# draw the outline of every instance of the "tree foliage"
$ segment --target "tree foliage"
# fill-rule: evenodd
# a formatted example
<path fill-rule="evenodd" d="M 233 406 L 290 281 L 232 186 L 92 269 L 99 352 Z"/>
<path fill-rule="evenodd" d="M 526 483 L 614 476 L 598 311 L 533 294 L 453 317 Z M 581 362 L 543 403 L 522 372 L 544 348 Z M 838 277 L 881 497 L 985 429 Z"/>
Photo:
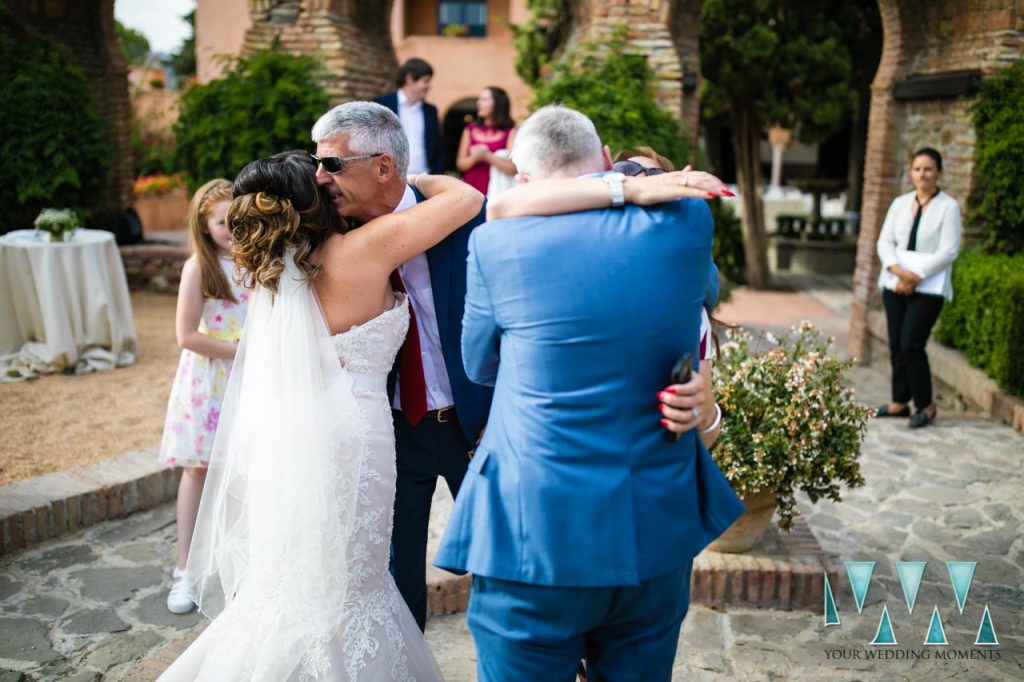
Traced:
<path fill-rule="evenodd" d="M 620 30 L 606 46 L 585 45 L 577 52 L 566 56 L 554 66 L 551 77 L 538 83 L 535 88 L 534 108 L 554 103 L 562 104 L 582 112 L 592 120 L 602 141 L 614 150 L 641 145 L 649 145 L 679 165 L 686 159 L 688 150 L 678 121 L 656 105 L 652 84 L 654 74 L 644 56 L 625 52 L 626 42 L 624 32 Z"/>
<path fill-rule="evenodd" d="M 1011 254 L 1024 251 L 1024 194 L 1021 190 L 1021 179 L 1024 175 L 1024 119 L 1020 116 L 1024 108 L 1024 63 L 1019 62 L 994 77 L 983 81 L 980 96 L 972 107 L 977 136 L 975 147 L 975 167 L 977 175 L 977 202 L 971 217 L 972 222 L 983 228 L 982 246 L 990 252 Z"/>
<path fill-rule="evenodd" d="M 566 19 L 569 13 L 566 0 L 527 0 L 527 8 L 532 16 L 522 24 L 510 26 L 516 38 L 514 44 L 516 51 L 514 65 L 517 73 L 528 85 L 534 86 L 539 82 L 546 67 L 550 64 L 557 49 L 565 39 L 569 23 Z"/>
<path fill-rule="evenodd" d="M 237 59 L 222 78 L 190 88 L 181 97 L 181 112 L 174 129 L 178 145 L 175 165 L 188 173 L 192 189 L 213 177 L 232 178 L 247 162 L 289 149 L 310 147 L 310 127 L 328 107 L 328 97 L 316 79 L 316 66 L 310 58 L 286 54 L 276 48 Z"/>
<path fill-rule="evenodd" d="M 129 66 L 140 66 L 144 63 L 150 52 L 150 45 L 148 40 L 144 34 L 137 30 L 124 25 L 119 21 L 115 20 L 115 26 L 118 42 L 125 56 L 126 61 Z"/>
<path fill-rule="evenodd" d="M 701 68 L 705 79 L 702 102 L 706 115 L 730 113 L 739 108 L 747 108 L 753 113 L 755 122 L 763 127 L 773 124 L 796 130 L 801 140 L 808 142 L 820 141 L 844 125 L 857 102 L 857 93 L 851 86 L 853 63 L 844 30 L 844 21 L 850 20 L 856 0 L 827 3 L 811 3 L 791 0 L 706 0 L 701 15 Z"/>
<path fill-rule="evenodd" d="M 701 15 L 701 67 L 705 79 L 702 100 L 705 116 L 726 115 L 731 125 L 743 206 L 743 227 L 748 281 L 760 289 L 771 284 L 766 255 L 767 246 L 760 193 L 760 143 L 762 130 L 774 124 L 795 130 L 800 139 L 809 142 L 821 141 L 847 123 L 858 99 L 852 80 L 852 60 L 843 29 L 857 0 L 838 0 L 828 3 L 803 2 L 799 0 L 705 0 Z"/>
<path fill-rule="evenodd" d="M 43 207 L 72 208 L 85 218 L 102 203 L 112 151 L 105 125 L 97 110 L 90 85 L 69 49 L 27 29 L 4 7 L 0 4 L 0 158 L 4 159 L 0 167 L 0 232 L 29 227 Z"/>

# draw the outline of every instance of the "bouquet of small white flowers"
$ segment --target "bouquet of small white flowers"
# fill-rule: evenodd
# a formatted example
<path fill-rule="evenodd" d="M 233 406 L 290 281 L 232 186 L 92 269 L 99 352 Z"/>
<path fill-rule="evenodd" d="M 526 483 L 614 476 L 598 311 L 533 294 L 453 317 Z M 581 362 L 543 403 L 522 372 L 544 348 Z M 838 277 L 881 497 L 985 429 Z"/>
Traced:
<path fill-rule="evenodd" d="M 34 225 L 37 230 L 49 234 L 51 241 L 65 241 L 73 235 L 76 228 L 80 225 L 80 220 L 72 209 L 58 209 L 48 208 L 42 210 L 35 220 Z"/>
<path fill-rule="evenodd" d="M 841 501 L 839 482 L 853 488 L 864 485 L 859 466 L 860 451 L 872 409 L 858 403 L 844 379 L 854 360 L 841 360 L 832 353 L 833 339 L 822 340 L 821 334 L 807 321 L 779 339 L 767 335 L 766 340 L 770 347 L 762 352 L 754 351 L 755 337 L 744 331 L 731 331 L 713 368 L 715 393 L 724 415 L 722 431 L 711 453 L 737 494 L 775 492 L 780 529 L 790 530 L 796 513 L 794 490 L 800 488 L 814 501 L 826 496 L 834 501 Z"/>

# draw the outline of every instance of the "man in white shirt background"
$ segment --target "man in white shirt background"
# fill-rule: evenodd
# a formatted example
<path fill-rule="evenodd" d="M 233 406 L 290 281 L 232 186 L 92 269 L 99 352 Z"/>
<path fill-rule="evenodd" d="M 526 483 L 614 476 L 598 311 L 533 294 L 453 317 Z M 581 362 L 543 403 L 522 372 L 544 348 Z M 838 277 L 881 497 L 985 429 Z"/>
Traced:
<path fill-rule="evenodd" d="M 401 65 L 396 79 L 397 91 L 377 97 L 374 101 L 388 108 L 398 115 L 409 142 L 409 174 L 428 173 L 443 173 L 446 165 L 437 109 L 425 101 L 431 85 L 433 70 L 429 63 L 419 58 L 411 58 Z"/>

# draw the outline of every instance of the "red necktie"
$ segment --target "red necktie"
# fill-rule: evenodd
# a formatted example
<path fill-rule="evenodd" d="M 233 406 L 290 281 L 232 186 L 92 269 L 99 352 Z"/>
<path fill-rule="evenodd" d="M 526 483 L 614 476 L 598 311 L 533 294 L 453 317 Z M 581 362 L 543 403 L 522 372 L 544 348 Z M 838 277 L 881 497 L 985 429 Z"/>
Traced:
<path fill-rule="evenodd" d="M 407 335 L 400 351 L 399 364 L 400 397 L 402 410 L 411 425 L 415 427 L 427 411 L 427 396 L 416 316 L 410 299 L 408 306 L 410 319 Z M 391 273 L 390 281 L 395 290 L 406 293 L 406 290 L 397 270 Z"/>

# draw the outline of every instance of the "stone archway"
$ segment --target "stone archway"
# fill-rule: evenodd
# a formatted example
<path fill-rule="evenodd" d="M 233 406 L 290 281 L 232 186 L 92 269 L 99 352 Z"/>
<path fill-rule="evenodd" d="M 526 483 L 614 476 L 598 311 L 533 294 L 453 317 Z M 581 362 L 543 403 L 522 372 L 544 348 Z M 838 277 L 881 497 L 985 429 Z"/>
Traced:
<path fill-rule="evenodd" d="M 942 4 L 920 0 L 878 0 L 884 33 L 881 62 L 872 85 L 857 255 L 849 333 L 849 351 L 866 362 L 870 351 L 869 309 L 877 302 L 876 282 L 881 268 L 874 248 L 888 206 L 897 195 L 910 189 L 907 173 L 910 152 L 922 146 L 935 146 L 945 157 L 943 187 L 967 209 L 975 186 L 973 160 L 975 133 L 969 111 L 973 83 L 1024 56 L 1024 15 L 1013 1 L 981 4 L 967 0 L 951 0 Z"/>

